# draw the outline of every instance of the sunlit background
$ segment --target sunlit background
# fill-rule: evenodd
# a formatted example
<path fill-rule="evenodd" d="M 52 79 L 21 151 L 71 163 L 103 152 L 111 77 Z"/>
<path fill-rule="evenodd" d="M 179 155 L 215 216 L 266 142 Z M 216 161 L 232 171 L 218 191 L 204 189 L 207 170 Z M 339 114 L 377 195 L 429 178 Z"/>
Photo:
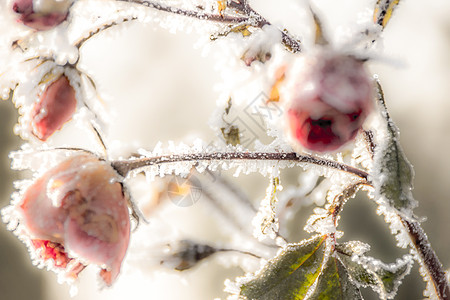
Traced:
<path fill-rule="evenodd" d="M 110 102 L 116 112 L 110 131 L 111 140 L 119 140 L 131 147 L 138 146 L 150 149 L 159 141 L 173 140 L 190 142 L 195 135 L 211 141 L 215 137 L 207 125 L 219 94 L 215 86 L 221 79 L 215 67 L 214 55 L 202 56 L 202 51 L 193 47 L 198 38 L 197 33 L 171 33 L 154 25 L 143 25 L 132 22 L 99 35 L 84 46 L 81 63 L 97 82 L 100 91 Z M 433 246 L 445 267 L 450 268 L 449 216 L 450 212 L 450 119 L 447 115 L 450 111 L 450 2 L 446 0 L 423 1 L 404 0 L 383 35 L 383 51 L 378 53 L 381 58 L 370 63 L 370 71 L 378 74 L 384 88 L 388 107 L 401 132 L 401 143 L 416 172 L 414 196 L 421 202 L 415 214 L 428 217 L 423 226 Z M 128 255 L 121 275 L 113 288 L 99 290 L 96 275 L 92 269 L 80 275 L 79 292 L 75 299 L 201 299 L 224 298 L 223 280 L 243 274 L 238 268 L 224 268 L 215 257 L 181 276 L 175 272 L 151 273 Z M 39 270 L 32 266 L 25 246 L 1 224 L 0 229 L 0 299 L 10 300 L 33 299 L 60 300 L 69 298 L 69 288 L 65 285 L 58 285 L 54 273 Z M 375 214 L 375 206 L 361 193 L 360 197 L 350 201 L 343 213 L 344 240 L 361 240 L 373 246 L 369 254 L 391 263 L 406 251 L 395 248 L 395 242 L 382 218 Z M 22 142 L 12 131 L 18 116 L 10 100 L 0 102 L 0 205 L 6 206 L 13 191 L 12 182 L 21 175 L 9 169 L 8 153 L 19 148 Z M 342 0 L 314 1 L 329 33 L 333 37 L 354 26 L 359 13 L 371 6 L 372 1 Z M 310 36 L 312 26 L 304 27 L 309 21 L 297 19 L 306 15 L 304 1 L 282 1 L 254 0 L 254 6 L 276 24 L 284 24 L 294 33 Z M 215 233 L 200 203 L 187 208 L 173 206 L 173 222 L 181 224 L 191 236 L 214 237 Z M 424 284 L 420 278 L 416 265 L 400 288 L 396 299 L 420 299 Z M 242 176 L 239 182 L 250 183 L 244 190 L 257 200 L 264 195 L 266 181 L 254 176 Z M 75 126 L 69 125 L 64 131 L 55 134 L 54 141 L 71 144 L 84 139 Z M 367 299 L 375 299 L 373 293 L 364 290 Z"/>

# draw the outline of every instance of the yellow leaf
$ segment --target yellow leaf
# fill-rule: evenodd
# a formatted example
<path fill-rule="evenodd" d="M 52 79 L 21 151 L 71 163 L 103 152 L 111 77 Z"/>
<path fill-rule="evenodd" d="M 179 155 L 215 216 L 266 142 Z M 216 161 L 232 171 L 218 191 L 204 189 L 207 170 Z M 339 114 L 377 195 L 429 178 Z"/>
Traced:
<path fill-rule="evenodd" d="M 247 29 L 251 26 L 250 25 L 244 24 L 242 25 L 241 25 L 234 27 L 230 30 L 230 32 L 241 33 L 243 36 L 244 37 L 250 36 L 251 34 L 251 32 Z"/>
<path fill-rule="evenodd" d="M 222 17 L 224 16 L 223 13 L 225 10 L 227 6 L 227 1 L 225 0 L 221 0 L 223 1 L 217 1 L 218 7 L 218 11 L 220 16 Z"/>
<path fill-rule="evenodd" d="M 285 78 L 285 75 L 287 67 L 286 65 L 277 69 L 275 77 L 275 82 L 272 86 L 269 96 L 268 102 L 279 102 L 280 98 L 279 92 L 279 88 L 283 82 Z"/>
<path fill-rule="evenodd" d="M 315 44 L 324 46 L 330 44 L 324 35 L 322 22 L 321 21 L 317 14 L 315 13 L 312 7 L 310 7 L 311 13 L 312 13 L 315 25 Z"/>
<path fill-rule="evenodd" d="M 378 24 L 385 28 L 387 24 L 392 16 L 392 14 L 397 5 L 399 4 L 400 0 L 378 0 L 375 6 L 373 18 L 374 23 Z"/>

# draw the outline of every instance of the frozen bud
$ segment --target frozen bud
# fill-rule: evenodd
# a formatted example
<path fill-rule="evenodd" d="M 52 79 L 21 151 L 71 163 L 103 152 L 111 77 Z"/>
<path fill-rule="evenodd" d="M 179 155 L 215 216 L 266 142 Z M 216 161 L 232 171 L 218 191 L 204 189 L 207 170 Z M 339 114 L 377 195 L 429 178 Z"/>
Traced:
<path fill-rule="evenodd" d="M 42 94 L 39 100 L 35 105 L 31 113 L 33 134 L 41 140 L 44 141 L 63 126 L 63 124 L 71 119 L 76 109 L 77 103 L 75 90 L 74 90 L 66 76 L 61 76 L 47 87 Z"/>
<path fill-rule="evenodd" d="M 161 264 L 174 269 L 178 271 L 183 271 L 191 268 L 195 266 L 201 261 L 206 258 L 207 258 L 220 250 L 205 244 L 200 244 L 190 240 L 182 240 L 178 242 L 178 243 L 168 256 L 167 256 L 160 262 Z"/>
<path fill-rule="evenodd" d="M 44 262 L 51 260 L 55 269 L 62 271 L 67 278 L 76 279 L 79 272 L 83 270 L 86 264 L 92 264 L 100 266 L 101 270 L 100 274 L 106 284 L 111 285 L 118 275 L 129 243 L 130 233 L 130 222 L 126 196 L 118 175 L 108 162 L 101 161 L 93 155 L 83 153 L 71 157 L 47 172 L 33 183 L 25 192 L 22 201 L 16 206 L 21 216 L 22 233 L 31 240 L 29 244 L 31 250 L 38 261 Z"/>
<path fill-rule="evenodd" d="M 372 108 L 373 87 L 371 78 L 367 72 L 363 62 L 351 56 L 329 52 L 323 52 L 306 59 L 298 71 L 290 74 L 291 84 L 287 90 L 289 101 L 287 109 L 287 129 L 295 148 L 299 145 L 309 150 L 320 152 L 335 151 L 348 142 L 353 140 Z"/>
<path fill-rule="evenodd" d="M 39 31 L 48 30 L 53 28 L 66 20 L 68 15 L 70 6 L 73 1 L 69 0 L 14 0 L 12 7 L 13 11 L 19 15 L 17 20 L 27 26 Z"/>

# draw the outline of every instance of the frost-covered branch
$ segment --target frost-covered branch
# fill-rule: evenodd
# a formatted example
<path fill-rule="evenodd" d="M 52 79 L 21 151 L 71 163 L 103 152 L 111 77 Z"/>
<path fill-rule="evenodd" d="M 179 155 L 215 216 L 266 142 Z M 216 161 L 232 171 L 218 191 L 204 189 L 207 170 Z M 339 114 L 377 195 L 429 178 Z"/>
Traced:
<path fill-rule="evenodd" d="M 233 1 L 229 1 L 229 6 L 236 9 L 240 12 L 248 16 L 250 16 L 257 21 L 258 27 L 262 27 L 265 25 L 270 25 L 270 22 L 268 21 L 251 7 L 246 0 L 235 0 L 237 1 L 231 0 Z M 284 46 L 294 53 L 298 52 L 302 52 L 302 47 L 300 42 L 289 34 L 288 34 L 286 30 L 281 30 L 282 38 L 282 42 Z"/>
<path fill-rule="evenodd" d="M 119 21 L 112 22 L 108 24 L 106 24 L 92 31 L 88 34 L 88 36 L 82 38 L 77 41 L 74 46 L 78 48 L 79 48 L 88 40 L 94 36 L 102 31 L 107 29 L 121 24 L 127 22 L 133 21 L 139 19 L 136 17 L 130 17 L 124 19 L 119 22 Z"/>
<path fill-rule="evenodd" d="M 432 280 L 436 293 L 441 300 L 446 300 L 450 299 L 450 288 L 449 283 L 446 278 L 446 274 L 440 261 L 432 247 L 425 232 L 421 227 L 419 222 L 407 220 L 399 215 L 400 219 L 407 230 L 413 245 L 420 256 L 420 258 L 427 270 L 429 276 Z"/>
<path fill-rule="evenodd" d="M 261 28 L 266 25 L 271 25 L 271 23 L 264 18 L 247 4 L 247 2 L 235 1 L 230 1 L 229 6 L 236 9 L 244 16 L 233 16 L 221 14 L 213 14 L 200 11 L 182 9 L 169 6 L 154 1 L 146 0 L 115 0 L 117 1 L 133 3 L 141 5 L 161 11 L 188 17 L 222 23 L 234 24 L 247 23 L 255 27 Z M 302 51 L 301 43 L 293 37 L 284 29 L 281 32 L 283 45 L 290 51 L 295 53 Z"/>
<path fill-rule="evenodd" d="M 359 181 L 347 187 L 343 192 L 336 196 L 332 204 L 329 209 L 329 212 L 332 216 L 333 221 L 336 227 L 337 225 L 338 216 L 343 209 L 343 207 L 348 199 L 354 197 L 356 193 L 359 189 L 361 185 L 365 184 L 365 182 L 363 181 Z"/>
<path fill-rule="evenodd" d="M 250 18 L 246 17 L 223 16 L 219 14 L 212 14 L 204 12 L 199 11 L 189 10 L 168 6 L 154 1 L 144 0 L 115 0 L 117 1 L 133 3 L 141 5 L 161 11 L 176 14 L 183 16 L 190 17 L 202 20 L 207 20 L 216 22 L 227 23 L 239 23 L 248 21 Z"/>
<path fill-rule="evenodd" d="M 303 154 L 298 154 L 294 152 L 285 153 L 277 152 L 213 152 L 209 153 L 199 153 L 180 155 L 166 155 L 154 157 L 126 160 L 114 161 L 111 164 L 121 176 L 126 176 L 130 171 L 150 166 L 159 165 L 170 163 L 196 161 L 231 161 L 235 160 L 262 161 L 287 161 L 311 164 L 343 171 L 364 179 L 368 184 L 368 173 L 364 171 L 354 167 L 328 159 L 316 157 L 311 155 Z"/>

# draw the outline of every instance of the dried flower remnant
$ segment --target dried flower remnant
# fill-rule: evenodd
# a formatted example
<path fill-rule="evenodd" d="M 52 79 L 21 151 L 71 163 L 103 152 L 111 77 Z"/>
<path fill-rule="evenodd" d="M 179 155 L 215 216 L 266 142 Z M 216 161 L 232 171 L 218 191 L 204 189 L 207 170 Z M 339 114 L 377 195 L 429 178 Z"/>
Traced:
<path fill-rule="evenodd" d="M 12 7 L 13 11 L 19 15 L 17 21 L 22 23 L 25 25 L 38 31 L 42 31 L 52 29 L 66 20 L 69 12 L 69 8 L 72 2 L 67 0 L 43 0 L 39 1 L 27 0 L 14 0 Z"/>
<path fill-rule="evenodd" d="M 69 279 L 76 279 L 78 275 L 84 268 L 86 264 L 92 264 L 100 266 L 101 270 L 100 274 L 103 280 L 107 285 L 111 285 L 118 275 L 128 246 L 130 234 L 130 222 L 126 196 L 123 191 L 119 176 L 107 162 L 101 161 L 93 155 L 82 153 L 69 158 L 47 172 L 30 186 L 26 190 L 21 201 L 14 207 L 18 210 L 20 217 L 20 233 L 30 239 L 30 249 L 37 258 L 38 262 L 53 261 L 53 266 L 61 271 Z"/>
<path fill-rule="evenodd" d="M 43 141 L 47 140 L 55 131 L 61 129 L 64 123 L 65 123 L 71 119 L 76 109 L 77 102 L 76 97 L 76 93 L 66 76 L 61 76 L 47 87 L 44 91 L 39 100 L 34 106 L 31 114 L 33 134 L 38 138 Z"/>
<path fill-rule="evenodd" d="M 373 103 L 373 84 L 362 62 L 351 56 L 324 51 L 307 59 L 306 64 L 299 75 L 295 75 L 291 84 L 287 114 L 288 124 L 287 129 L 295 147 L 301 146 L 309 150 L 320 152 L 334 151 L 354 139 L 358 131 L 362 126 L 366 118 L 372 109 Z"/>

